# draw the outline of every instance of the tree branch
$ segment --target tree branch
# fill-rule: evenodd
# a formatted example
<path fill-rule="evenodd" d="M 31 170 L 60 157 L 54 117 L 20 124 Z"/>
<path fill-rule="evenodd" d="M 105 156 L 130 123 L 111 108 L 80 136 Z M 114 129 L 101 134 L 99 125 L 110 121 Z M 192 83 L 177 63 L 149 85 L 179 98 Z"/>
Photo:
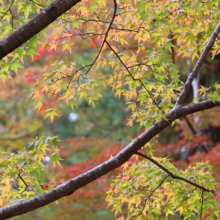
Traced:
<path fill-rule="evenodd" d="M 193 104 L 176 109 L 172 109 L 166 116 L 167 120 L 161 119 L 151 126 L 148 130 L 143 133 L 128 145 L 120 152 L 115 156 L 111 158 L 107 161 L 92 169 L 72 179 L 45 193 L 28 200 L 4 207 L 0 209 L 0 220 L 6 219 L 32 211 L 46 205 L 59 199 L 66 196 L 70 195 L 80 188 L 90 183 L 100 177 L 115 169 L 123 164 L 134 154 L 143 146 L 159 133 L 171 123 L 175 120 L 186 115 L 190 114 L 217 106 L 220 106 L 220 102 L 214 102 L 210 100 L 209 100 Z"/>
<path fill-rule="evenodd" d="M 138 216 L 142 214 L 146 205 L 147 200 L 150 199 L 150 198 L 157 189 L 161 187 L 164 182 L 169 176 L 168 174 L 160 183 L 151 193 L 145 200 L 144 203 L 142 210 L 138 215 Z"/>
<path fill-rule="evenodd" d="M 124 67 L 134 81 L 139 81 L 141 85 L 141 87 L 142 85 L 150 97 L 153 102 L 162 113 L 165 114 L 165 113 L 160 107 L 154 98 L 150 93 L 149 91 L 144 84 L 140 79 L 136 79 L 132 74 L 129 69 L 125 64 L 117 53 L 111 46 L 108 42 L 107 40 L 106 43 L 118 59 Z"/>
<path fill-rule="evenodd" d="M 202 190 L 202 194 L 201 198 L 202 202 L 201 206 L 200 219 L 201 220 L 202 220 L 202 216 L 203 206 L 204 199 L 203 194 L 204 196 L 204 190 Z"/>
<path fill-rule="evenodd" d="M 60 16 L 64 13 L 70 9 L 79 2 L 82 0 L 67 0 L 69 1 L 61 0 L 55 0 L 36 15 L 26 23 L 19 28 L 17 29 L 6 37 L 0 40 L 0 60 L 7 55 L 13 51 L 27 41 L 37 34 L 54 21 Z"/>
<path fill-rule="evenodd" d="M 107 41 L 106 41 L 110 30 L 116 15 L 117 7 L 117 5 L 116 0 L 113 0 L 114 4 L 114 10 L 112 18 L 107 30 L 103 41 L 98 53 L 97 54 L 95 58 L 90 66 L 86 72 L 85 75 L 89 72 L 92 67 L 97 60 L 102 51 L 103 48 L 105 43 L 107 43 Z"/>
<path fill-rule="evenodd" d="M 85 71 L 87 72 L 82 73 L 81 76 L 86 75 L 87 75 L 95 63 L 98 59 L 104 47 L 105 43 L 107 43 L 107 39 L 109 32 L 111 29 L 113 23 L 116 16 L 117 6 L 116 0 L 113 0 L 114 4 L 114 9 L 112 18 L 110 22 L 109 23 L 108 29 L 107 30 L 105 34 L 102 35 L 105 35 L 101 45 L 97 54 L 95 57 L 95 58 L 92 63 L 82 67 L 77 70 L 72 74 L 70 76 L 66 76 L 70 78 L 69 83 L 66 90 L 65 89 L 65 93 L 69 88 L 71 84 L 73 76 L 82 69 L 86 68 L 87 67 L 89 68 Z M 60 79 L 58 79 L 54 82 L 56 82 Z M 84 34 L 88 34 L 90 33 L 86 33 Z M 65 78 L 67 77 L 63 77 L 61 78 Z"/>
<path fill-rule="evenodd" d="M 9 6 L 9 7 L 1 17 L 0 20 L 0 22 L 11 9 L 14 3 L 14 0 L 12 0 Z"/>
<path fill-rule="evenodd" d="M 184 118 L 187 124 L 191 131 L 194 135 L 197 133 L 194 128 L 190 121 L 189 120 L 185 115 Z"/>
<path fill-rule="evenodd" d="M 175 175 L 166 168 L 157 162 L 157 161 L 150 157 L 140 152 L 138 152 L 134 153 L 150 161 L 160 168 L 164 171 L 171 177 L 174 179 L 178 179 L 190 184 L 199 188 L 203 190 L 204 191 L 208 192 L 212 192 L 212 190 L 209 190 L 206 188 L 193 182 L 182 177 L 180 177 L 176 175 Z"/>
<path fill-rule="evenodd" d="M 187 79 L 186 83 L 185 83 L 183 88 L 175 105 L 175 108 L 178 108 L 183 105 L 183 102 L 191 86 L 191 84 L 193 80 L 197 75 L 201 68 L 203 63 L 204 62 L 206 57 L 208 53 L 211 49 L 213 45 L 216 38 L 217 38 L 220 31 L 220 23 L 219 23 L 208 42 L 200 57 L 195 66 L 193 70 L 189 75 Z"/>
<path fill-rule="evenodd" d="M 189 76 L 186 82 L 174 109 L 171 110 L 166 116 L 166 120 L 162 119 L 153 124 L 150 128 L 124 148 L 124 149 L 115 156 L 111 158 L 107 161 L 81 175 L 74 178 L 47 192 L 28 200 L 4 207 L 0 209 L 0 219 L 6 219 L 32 211 L 66 196 L 70 195 L 80 188 L 113 170 L 123 164 L 143 146 L 159 133 L 171 123 L 180 117 L 220 105 L 220 103 L 209 100 L 203 102 L 197 103 L 182 107 L 182 103 L 194 77 L 196 76 L 213 44 L 220 30 L 220 24 L 219 24 L 213 34 L 204 50 L 191 74 Z M 66 1 L 62 0 L 55 0 L 28 22 L 0 41 L 0 59 L 1 59 L 20 46 L 42 30 L 48 25 L 57 19 L 61 15 L 67 11 L 81 0 L 70 0 Z"/>

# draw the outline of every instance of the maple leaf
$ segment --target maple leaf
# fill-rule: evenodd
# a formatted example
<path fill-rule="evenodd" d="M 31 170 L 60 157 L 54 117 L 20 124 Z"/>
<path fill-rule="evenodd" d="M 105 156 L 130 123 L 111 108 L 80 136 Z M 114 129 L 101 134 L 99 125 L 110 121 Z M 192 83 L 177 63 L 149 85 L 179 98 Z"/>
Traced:
<path fill-rule="evenodd" d="M 59 116 L 56 111 L 56 109 L 49 109 L 45 111 L 46 113 L 45 118 L 49 117 L 51 121 L 51 123 L 53 123 L 54 117 L 55 116 Z"/>

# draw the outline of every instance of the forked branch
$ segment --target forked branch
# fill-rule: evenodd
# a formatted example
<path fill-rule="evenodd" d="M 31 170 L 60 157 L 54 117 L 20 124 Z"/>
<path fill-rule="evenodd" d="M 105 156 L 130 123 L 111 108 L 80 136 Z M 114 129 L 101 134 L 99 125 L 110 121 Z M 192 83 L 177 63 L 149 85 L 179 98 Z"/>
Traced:
<path fill-rule="evenodd" d="M 220 31 L 220 23 L 219 23 L 208 42 L 200 57 L 195 66 L 193 70 L 189 75 L 186 82 L 183 87 L 183 88 L 175 105 L 175 108 L 178 108 L 183 105 L 183 102 L 191 86 L 191 84 L 193 80 L 197 75 L 201 68 L 203 63 L 204 62 L 207 55 L 211 49 L 214 43 L 214 42 L 218 36 L 218 35 Z"/>
<path fill-rule="evenodd" d="M 209 192 L 213 192 L 212 190 L 208 190 L 208 189 L 202 186 L 191 181 L 179 176 L 175 175 L 166 168 L 157 162 L 157 161 L 150 157 L 140 152 L 138 152 L 134 153 L 150 161 L 160 168 L 164 171 L 171 177 L 174 179 L 178 179 L 183 181 L 187 183 L 197 187 L 203 190 L 204 191 Z"/>

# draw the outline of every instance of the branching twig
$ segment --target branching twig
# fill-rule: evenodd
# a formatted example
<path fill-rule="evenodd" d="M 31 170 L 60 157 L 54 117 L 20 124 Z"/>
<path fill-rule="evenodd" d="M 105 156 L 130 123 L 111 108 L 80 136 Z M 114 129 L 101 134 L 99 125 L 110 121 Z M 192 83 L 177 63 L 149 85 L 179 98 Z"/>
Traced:
<path fill-rule="evenodd" d="M 139 215 L 142 213 L 143 213 L 143 211 L 146 205 L 147 200 L 151 197 L 156 190 L 161 187 L 164 182 L 170 175 L 167 175 L 161 182 L 151 193 L 145 200 L 142 211 L 141 212 Z"/>
<path fill-rule="evenodd" d="M 178 179 L 190 184 L 199 188 L 203 190 L 204 191 L 209 192 L 213 192 L 213 190 L 209 190 L 206 188 L 200 185 L 193 182 L 182 177 L 180 177 L 176 175 L 175 175 L 166 168 L 160 164 L 155 160 L 148 156 L 140 152 L 138 152 L 134 153 L 150 161 L 163 170 L 170 176 L 174 179 Z"/>
<path fill-rule="evenodd" d="M 88 67 L 88 68 L 85 73 L 80 74 L 83 78 L 83 75 L 87 75 L 88 73 L 91 69 L 95 63 L 98 59 L 99 55 L 100 55 L 105 44 L 106 43 L 108 42 L 106 40 L 107 38 L 112 25 L 115 18 L 117 9 L 117 5 L 116 0 L 113 0 L 114 4 L 114 10 L 112 18 L 112 20 L 111 20 L 107 30 L 104 37 L 103 41 L 99 50 L 95 58 L 91 64 L 85 66 L 80 68 L 74 72 L 75 73 L 70 76 L 66 76 L 70 78 L 69 83 L 66 90 L 63 92 L 65 92 L 69 89 L 73 76 L 82 69 L 86 67 Z M 60 92 L 57 97 L 61 94 Z"/>
<path fill-rule="evenodd" d="M 116 0 L 113 0 L 114 4 L 114 10 L 111 22 L 110 23 L 107 30 L 103 41 L 98 53 L 97 54 L 95 58 L 89 68 L 85 73 L 85 75 L 89 72 L 92 67 L 97 60 L 102 51 L 103 48 L 106 42 L 107 44 L 107 41 L 106 41 L 110 30 L 116 15 L 117 7 L 117 5 Z"/>
<path fill-rule="evenodd" d="M 106 40 L 106 43 L 112 51 L 122 64 L 125 68 L 131 77 L 134 81 L 139 81 L 140 83 L 145 89 L 152 100 L 159 110 L 164 114 L 166 113 L 160 108 L 160 107 L 152 96 L 149 91 L 146 87 L 142 82 L 140 79 L 138 79 L 134 78 L 134 77 L 127 66 L 125 64 L 117 53 Z"/>
<path fill-rule="evenodd" d="M 190 121 L 189 120 L 187 116 L 184 116 L 184 118 L 187 124 L 194 135 L 198 134 L 197 133 L 194 128 Z M 207 154 L 209 151 L 203 144 L 201 146 L 204 152 Z"/>
<path fill-rule="evenodd" d="M 15 0 L 12 0 L 12 1 L 9 6 L 9 7 L 1 17 L 0 20 L 1 21 L 10 10 L 12 8 L 14 1 Z"/>

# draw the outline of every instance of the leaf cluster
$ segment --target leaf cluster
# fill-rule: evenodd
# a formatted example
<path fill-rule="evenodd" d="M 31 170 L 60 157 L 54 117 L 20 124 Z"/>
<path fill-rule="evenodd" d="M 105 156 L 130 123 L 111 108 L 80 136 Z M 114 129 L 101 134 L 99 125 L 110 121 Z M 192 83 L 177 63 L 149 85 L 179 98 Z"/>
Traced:
<path fill-rule="evenodd" d="M 60 165 L 60 161 L 61 159 L 58 153 L 58 150 L 55 145 L 59 142 L 57 136 L 51 137 L 41 136 L 32 141 L 28 148 L 23 148 L 21 151 L 9 154 L 5 152 L 1 151 L 0 158 L 0 178 L 1 200 L 0 198 L 1 205 L 6 202 L 16 202 L 28 199 L 33 197 L 44 192 L 43 184 L 46 183 L 46 176 L 48 163 L 46 162 L 45 157 L 49 162 L 49 158 L 52 162 L 54 166 L 56 164 Z M 50 152 L 51 150 L 48 145 L 53 145 L 53 152 Z M 53 188 L 53 184 L 49 188 Z"/>
<path fill-rule="evenodd" d="M 212 193 L 203 192 L 202 190 L 178 179 L 174 179 L 154 164 L 148 161 L 142 161 L 137 164 L 135 162 L 130 166 L 124 166 L 124 172 L 115 179 L 112 184 L 111 189 L 108 193 L 107 200 L 110 206 L 112 206 L 116 216 L 120 213 L 120 217 L 117 219 L 169 219 L 170 215 L 174 215 L 178 213 L 186 219 L 200 219 L 200 216 L 210 216 L 206 219 L 218 219 L 219 209 L 219 205 L 215 200 Z M 214 190 L 216 183 L 211 174 L 211 166 L 207 163 L 199 163 L 194 167 L 190 167 L 186 170 L 179 170 L 166 159 L 153 158 L 158 162 L 174 174 L 192 181 L 206 187 L 211 190 Z M 122 208 L 126 208 L 127 213 L 123 213 Z"/>

